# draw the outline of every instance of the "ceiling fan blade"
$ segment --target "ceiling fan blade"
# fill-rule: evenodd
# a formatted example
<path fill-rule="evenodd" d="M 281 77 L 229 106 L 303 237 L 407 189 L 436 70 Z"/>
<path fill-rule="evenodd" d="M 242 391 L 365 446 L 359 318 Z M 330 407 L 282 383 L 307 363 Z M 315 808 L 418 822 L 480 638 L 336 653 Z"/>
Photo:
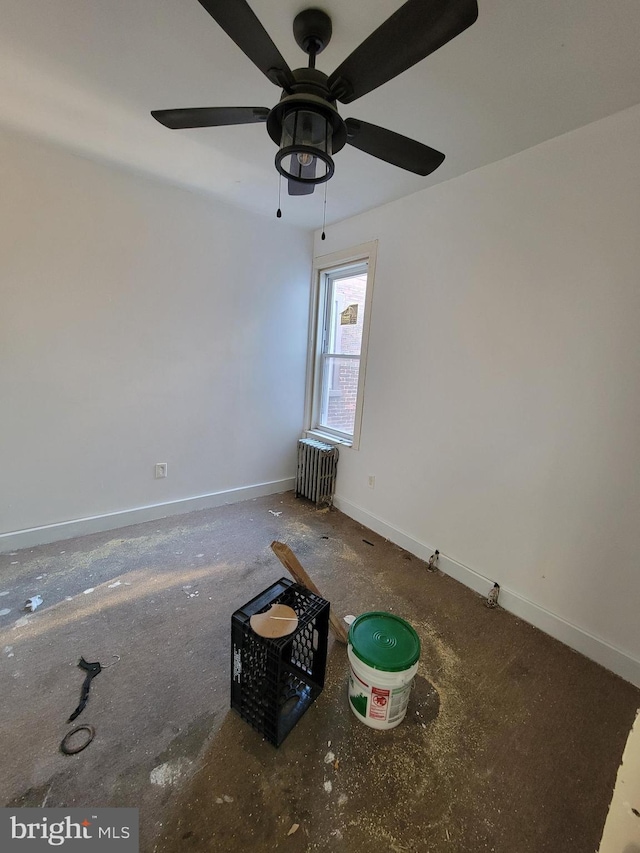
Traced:
<path fill-rule="evenodd" d="M 294 81 L 291 70 L 256 15 L 245 0 L 198 0 L 202 6 L 245 54 L 268 78 L 272 82 L 282 88 L 288 89 Z"/>
<path fill-rule="evenodd" d="M 458 35 L 476 21 L 478 13 L 477 0 L 408 0 L 347 57 L 328 79 L 329 87 L 336 98 L 343 103 L 349 103 L 387 82 L 417 63 Z"/>
<path fill-rule="evenodd" d="M 426 176 L 438 168 L 445 159 L 445 155 L 421 143 L 384 128 L 355 119 L 350 118 L 345 121 L 347 132 L 347 143 L 373 156 L 406 170 L 422 176 Z"/>
<path fill-rule="evenodd" d="M 214 107 L 212 108 L 191 108 L 156 110 L 151 111 L 151 115 L 159 122 L 170 129 L 179 129 L 233 125 L 246 124 L 266 121 L 270 109 L 259 107 Z"/>

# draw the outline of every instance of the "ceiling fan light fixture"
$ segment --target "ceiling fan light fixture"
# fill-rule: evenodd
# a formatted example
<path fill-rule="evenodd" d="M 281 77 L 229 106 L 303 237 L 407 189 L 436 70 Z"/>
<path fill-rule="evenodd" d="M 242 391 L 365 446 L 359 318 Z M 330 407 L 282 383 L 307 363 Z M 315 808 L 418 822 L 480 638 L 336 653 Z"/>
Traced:
<path fill-rule="evenodd" d="M 330 179 L 334 172 L 334 163 L 332 157 L 333 125 L 331 119 L 320 111 L 313 110 L 306 104 L 302 106 L 296 106 L 285 113 L 282 119 L 282 129 L 279 148 L 275 160 L 277 170 L 286 178 L 308 184 L 320 184 Z"/>

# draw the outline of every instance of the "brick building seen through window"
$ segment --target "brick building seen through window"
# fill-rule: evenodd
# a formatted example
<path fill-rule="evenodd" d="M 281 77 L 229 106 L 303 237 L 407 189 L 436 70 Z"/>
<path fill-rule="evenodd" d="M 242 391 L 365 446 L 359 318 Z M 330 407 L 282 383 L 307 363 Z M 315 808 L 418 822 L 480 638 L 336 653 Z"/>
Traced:
<path fill-rule="evenodd" d="M 353 435 L 357 400 L 367 276 L 366 273 L 333 280 L 328 290 L 328 315 L 327 342 L 320 423 L 324 426 Z"/>

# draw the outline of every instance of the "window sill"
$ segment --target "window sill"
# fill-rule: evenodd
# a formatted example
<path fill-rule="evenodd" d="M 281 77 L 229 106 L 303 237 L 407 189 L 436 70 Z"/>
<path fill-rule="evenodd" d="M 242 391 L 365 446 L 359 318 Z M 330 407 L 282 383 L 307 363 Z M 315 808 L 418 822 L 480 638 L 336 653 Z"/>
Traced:
<path fill-rule="evenodd" d="M 305 437 L 314 439 L 340 447 L 353 448 L 354 444 L 353 439 L 343 439 L 323 432 L 317 429 L 309 429 L 305 431 Z"/>

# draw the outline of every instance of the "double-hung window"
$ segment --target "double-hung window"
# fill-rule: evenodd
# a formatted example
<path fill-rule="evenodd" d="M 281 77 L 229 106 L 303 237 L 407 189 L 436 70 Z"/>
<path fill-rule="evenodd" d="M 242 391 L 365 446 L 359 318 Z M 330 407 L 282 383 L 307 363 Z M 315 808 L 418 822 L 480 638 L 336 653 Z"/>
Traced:
<path fill-rule="evenodd" d="M 307 420 L 309 433 L 358 448 L 361 425 L 373 272 L 375 261 L 375 244 L 368 244 L 352 251 L 318 258 L 315 265 L 310 350 L 311 355 L 308 375 Z"/>

